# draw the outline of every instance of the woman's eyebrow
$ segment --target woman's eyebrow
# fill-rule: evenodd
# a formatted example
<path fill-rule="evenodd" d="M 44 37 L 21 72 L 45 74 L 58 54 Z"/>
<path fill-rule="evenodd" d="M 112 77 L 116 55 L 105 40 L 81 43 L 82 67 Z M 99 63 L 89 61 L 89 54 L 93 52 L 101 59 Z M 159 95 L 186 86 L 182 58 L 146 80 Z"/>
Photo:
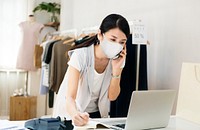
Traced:
<path fill-rule="evenodd" d="M 111 35 L 111 37 L 117 39 L 117 37 L 113 35 Z"/>
<path fill-rule="evenodd" d="M 126 39 L 121 39 L 120 42 L 126 42 L 128 40 Z"/>

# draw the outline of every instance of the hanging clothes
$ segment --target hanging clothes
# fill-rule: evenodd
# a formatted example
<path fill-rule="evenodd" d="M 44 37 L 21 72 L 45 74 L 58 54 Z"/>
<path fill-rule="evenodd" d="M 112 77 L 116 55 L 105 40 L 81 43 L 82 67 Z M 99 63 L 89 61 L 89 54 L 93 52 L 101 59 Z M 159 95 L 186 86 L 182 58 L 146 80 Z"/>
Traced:
<path fill-rule="evenodd" d="M 43 61 L 48 64 L 50 63 L 52 55 L 52 49 L 54 45 L 57 41 L 61 41 L 59 40 L 55 40 L 52 42 L 50 42 L 46 45 L 45 50 L 43 57 Z"/>
<path fill-rule="evenodd" d="M 51 68 L 49 69 L 51 70 L 50 73 L 50 89 L 55 92 L 57 93 L 60 87 L 60 85 L 63 79 L 65 74 L 68 67 L 68 63 L 67 65 L 68 60 L 69 60 L 67 55 L 66 55 L 71 48 L 72 48 L 72 43 L 74 42 L 68 42 L 67 44 L 63 44 L 64 41 L 71 39 L 70 37 L 58 42 L 53 46 L 52 51 L 52 56 L 51 60 L 50 65 Z"/>
<path fill-rule="evenodd" d="M 40 32 L 40 31 L 44 26 L 45 25 L 35 22 L 26 21 L 19 24 L 20 29 L 21 27 L 22 35 L 22 42 L 20 46 L 17 58 L 16 68 L 25 70 L 32 71 L 36 70 L 36 68 L 34 66 L 34 47 L 37 43 L 38 45 L 38 39 Z"/>
<path fill-rule="evenodd" d="M 70 37 L 67 38 L 63 40 L 59 41 L 58 41 L 54 44 L 52 49 L 50 61 L 49 66 L 50 64 L 49 75 L 49 108 L 53 108 L 54 100 L 54 92 L 56 92 L 57 93 L 63 80 L 65 74 L 68 67 L 67 63 L 68 59 L 65 54 L 68 54 L 65 52 L 68 52 L 71 48 L 72 47 L 71 44 L 72 42 L 67 44 L 63 44 L 63 43 L 66 39 L 67 41 L 72 38 Z"/>
<path fill-rule="evenodd" d="M 43 60 L 42 65 L 43 63 L 42 70 L 42 76 L 44 76 L 40 78 L 42 78 L 41 81 L 42 82 L 40 88 L 40 90 L 43 90 L 39 92 L 41 93 L 39 94 L 47 94 L 48 92 L 49 96 L 49 100 L 48 102 L 49 108 L 53 108 L 54 94 L 54 92 L 53 91 L 49 89 L 50 83 L 50 77 L 49 79 L 51 71 L 50 68 L 50 64 L 49 64 L 51 60 L 52 56 L 52 49 L 54 45 L 55 44 L 61 40 L 50 40 L 50 41 L 46 43 L 43 55 Z"/>
<path fill-rule="evenodd" d="M 41 73 L 40 89 L 39 93 L 42 95 L 44 95 L 48 93 L 49 91 L 49 64 L 46 63 L 42 60 L 42 67 L 41 71 L 42 75 Z M 42 55 L 42 59 L 43 59 L 44 59 L 45 55 L 44 55 L 46 51 L 47 54 L 47 52 L 49 48 L 47 48 L 51 45 L 49 44 L 53 44 L 58 40 L 48 40 L 42 43 L 43 49 L 44 50 Z"/>
<path fill-rule="evenodd" d="M 35 46 L 34 53 L 34 66 L 37 68 L 41 68 L 42 64 L 42 59 L 43 47 L 40 45 L 36 44 Z M 46 27 L 43 27 L 40 33 L 39 40 L 38 39 L 39 43 L 42 43 L 48 39 L 49 34 L 50 34 L 56 31 L 55 28 L 51 27 L 50 27 L 44 26 Z"/>
<path fill-rule="evenodd" d="M 68 37 L 62 40 L 61 39 L 57 40 L 51 40 L 48 42 L 46 44 L 44 48 L 45 48 L 43 53 L 42 72 L 41 83 L 40 90 L 40 94 L 49 94 L 49 98 L 48 105 L 49 103 L 49 108 L 52 108 L 54 103 L 54 92 L 58 92 L 60 85 L 63 79 L 66 72 L 68 66 L 67 64 L 68 58 L 65 54 L 71 49 L 73 41 L 71 43 L 63 44 L 65 41 L 69 41 L 71 38 L 72 37 Z"/>
<path fill-rule="evenodd" d="M 116 100 L 111 102 L 110 113 L 110 117 L 127 117 L 128 110 L 131 97 L 133 91 L 135 90 L 136 86 L 136 79 L 137 55 L 137 45 L 132 44 L 132 36 L 131 34 L 127 41 L 126 45 L 127 51 L 126 59 L 126 63 L 121 75 L 120 85 L 121 89 L 121 90 L 120 94 Z M 147 54 L 146 45 L 141 45 L 140 51 L 140 55 L 139 78 L 139 90 L 146 90 L 148 89 L 147 78 Z"/>

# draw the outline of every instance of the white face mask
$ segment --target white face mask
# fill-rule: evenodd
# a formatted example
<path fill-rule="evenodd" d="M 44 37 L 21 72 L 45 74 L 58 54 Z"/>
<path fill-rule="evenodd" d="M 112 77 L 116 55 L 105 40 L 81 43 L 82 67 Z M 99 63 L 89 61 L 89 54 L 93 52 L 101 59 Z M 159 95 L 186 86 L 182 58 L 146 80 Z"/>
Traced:
<path fill-rule="evenodd" d="M 124 46 L 119 43 L 110 41 L 104 36 L 106 35 L 103 35 L 103 39 L 101 43 L 100 44 L 101 47 L 104 53 L 107 57 L 108 58 L 113 58 L 117 56 L 120 52 L 121 50 L 122 52 L 123 47 Z"/>

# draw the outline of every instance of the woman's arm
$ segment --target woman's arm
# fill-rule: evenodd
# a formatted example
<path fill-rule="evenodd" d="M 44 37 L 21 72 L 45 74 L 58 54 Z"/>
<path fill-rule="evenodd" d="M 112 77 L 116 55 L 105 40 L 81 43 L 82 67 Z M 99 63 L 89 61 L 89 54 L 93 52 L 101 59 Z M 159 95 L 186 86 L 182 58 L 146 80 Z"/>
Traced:
<path fill-rule="evenodd" d="M 78 126 L 80 126 L 84 125 L 88 122 L 89 116 L 89 114 L 87 113 L 82 113 L 77 110 L 75 101 L 77 93 L 78 87 L 78 85 L 80 73 L 78 70 L 71 66 L 68 67 L 68 68 L 69 73 L 68 86 L 66 94 L 66 98 L 67 102 L 66 103 L 67 107 L 67 111 L 71 117 L 74 124 Z"/>
<path fill-rule="evenodd" d="M 123 68 L 121 68 L 122 65 L 125 59 L 126 55 L 126 45 L 124 45 L 124 49 L 123 50 L 120 54 L 120 57 L 118 59 L 112 60 L 112 77 L 110 85 L 108 91 L 108 97 L 110 101 L 112 101 L 116 100 L 120 92 L 120 83 L 121 75 Z"/>
<path fill-rule="evenodd" d="M 120 93 L 120 87 L 119 82 L 120 84 L 120 79 L 113 79 L 112 77 L 111 83 L 109 87 L 109 93 L 108 97 L 110 101 L 112 101 L 116 100 L 118 96 Z"/>
<path fill-rule="evenodd" d="M 120 92 L 120 79 L 121 71 L 120 73 L 121 70 L 118 71 L 114 72 L 113 72 L 111 81 L 108 92 L 108 97 L 110 101 L 112 101 L 116 100 L 116 99 L 118 96 Z"/>

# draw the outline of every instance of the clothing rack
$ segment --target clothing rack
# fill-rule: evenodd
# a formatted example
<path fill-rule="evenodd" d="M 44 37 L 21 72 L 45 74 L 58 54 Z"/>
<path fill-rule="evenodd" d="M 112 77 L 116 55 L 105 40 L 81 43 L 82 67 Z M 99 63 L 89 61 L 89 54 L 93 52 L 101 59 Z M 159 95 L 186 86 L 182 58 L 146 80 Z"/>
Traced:
<path fill-rule="evenodd" d="M 68 30 L 58 31 L 51 33 L 51 35 L 57 35 L 61 36 L 68 35 L 74 35 L 72 36 L 77 37 L 77 33 L 78 33 L 77 29 L 72 29 Z"/>

